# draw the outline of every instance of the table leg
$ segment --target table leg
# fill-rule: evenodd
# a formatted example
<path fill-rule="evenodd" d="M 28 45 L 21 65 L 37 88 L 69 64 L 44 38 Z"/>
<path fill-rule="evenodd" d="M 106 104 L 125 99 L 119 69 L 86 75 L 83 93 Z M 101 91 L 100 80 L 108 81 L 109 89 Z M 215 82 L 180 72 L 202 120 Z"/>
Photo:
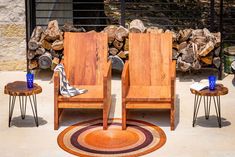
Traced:
<path fill-rule="evenodd" d="M 213 96 L 214 103 L 216 112 L 216 114 L 219 126 L 221 129 L 221 108 L 220 105 L 221 107 L 220 102 L 220 96 L 216 96 L 216 99 L 215 96 Z"/>
<path fill-rule="evenodd" d="M 19 96 L 20 108 L 21 114 L 21 118 L 24 119 L 25 119 L 26 111 L 27 100 L 27 96 L 26 95 L 24 99 L 24 96 Z"/>
<path fill-rule="evenodd" d="M 9 120 L 8 127 L 10 127 L 10 125 L 12 117 L 15 104 L 15 102 L 16 96 L 11 96 L 10 94 L 9 99 Z"/>
<path fill-rule="evenodd" d="M 203 97 L 204 99 L 204 103 L 205 117 L 207 119 L 209 119 L 210 110 L 211 102 L 211 96 L 205 96 Z"/>
<path fill-rule="evenodd" d="M 32 95 L 32 100 L 30 95 L 29 98 L 32 110 L 36 125 L 38 128 L 38 119 L 37 108 L 37 104 L 36 95 L 34 95 L 36 94 Z"/>
<path fill-rule="evenodd" d="M 194 127 L 196 122 L 197 116 L 201 101 L 202 96 L 200 96 L 196 94 L 195 93 L 194 106 L 193 120 L 193 127 Z"/>

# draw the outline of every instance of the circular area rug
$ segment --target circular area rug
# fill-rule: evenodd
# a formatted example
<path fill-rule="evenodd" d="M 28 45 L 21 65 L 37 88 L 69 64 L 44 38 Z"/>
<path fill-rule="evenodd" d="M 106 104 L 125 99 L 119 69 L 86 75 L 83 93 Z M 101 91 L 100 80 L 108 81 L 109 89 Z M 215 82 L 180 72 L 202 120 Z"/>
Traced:
<path fill-rule="evenodd" d="M 154 151 L 161 147 L 165 144 L 166 140 L 166 136 L 163 130 L 157 126 L 143 121 L 135 120 L 128 120 L 126 125 L 128 125 L 126 130 L 121 130 L 121 119 L 114 119 L 109 121 L 109 125 L 108 130 L 103 130 L 102 125 L 102 119 L 94 119 L 96 120 L 85 121 L 87 122 L 78 123 L 69 127 L 60 133 L 57 140 L 60 147 L 64 150 L 72 154 L 79 156 L 103 156 L 101 157 L 110 156 L 120 156 L 124 157 L 131 156 L 138 156 L 146 154 Z"/>

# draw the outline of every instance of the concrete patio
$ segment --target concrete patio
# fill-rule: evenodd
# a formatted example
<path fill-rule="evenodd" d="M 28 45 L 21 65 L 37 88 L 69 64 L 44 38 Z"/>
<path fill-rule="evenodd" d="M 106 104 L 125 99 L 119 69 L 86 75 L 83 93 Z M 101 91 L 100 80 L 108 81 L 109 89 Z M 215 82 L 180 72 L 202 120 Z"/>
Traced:
<path fill-rule="evenodd" d="M 194 96 L 190 93 L 189 86 L 195 81 L 199 81 L 206 78 L 212 71 L 205 72 L 194 74 L 178 74 L 176 85 L 176 94 L 177 98 L 176 107 L 176 127 L 175 131 L 170 131 L 169 122 L 169 112 L 165 111 L 152 111 L 134 110 L 129 112 L 128 118 L 134 119 L 138 119 L 153 123 L 163 129 L 166 134 L 167 138 L 166 144 L 158 150 L 145 156 L 150 157 L 154 157 L 158 156 L 163 157 L 235 157 L 235 115 L 235 95 L 234 97 L 235 89 L 232 82 L 234 77 L 233 75 L 227 75 L 223 80 L 218 82 L 222 83 L 229 88 L 229 94 L 221 97 L 222 123 L 223 128 L 218 128 L 214 106 L 211 107 L 211 116 L 209 120 L 205 120 L 204 115 L 204 109 L 202 105 L 198 114 L 198 118 L 195 128 L 192 127 L 193 106 Z M 53 107 L 53 84 L 49 84 L 51 77 L 51 73 L 45 72 L 41 72 L 37 73 L 37 78 L 35 82 L 42 86 L 43 90 L 42 94 L 38 95 L 38 104 L 39 126 L 40 127 L 36 128 L 29 103 L 27 107 L 27 115 L 25 120 L 21 120 L 18 100 L 13 114 L 12 127 L 8 128 L 8 96 L 4 94 L 4 86 L 8 83 L 17 80 L 25 80 L 25 72 L 0 72 L 0 98 L 1 102 L 0 119 L 0 138 L 2 142 L 0 145 L 0 154 L 4 157 L 66 157 L 72 155 L 60 149 L 57 143 L 57 137 L 60 132 L 69 126 L 80 121 L 101 117 L 101 111 L 95 110 L 67 110 L 63 113 L 62 118 L 61 126 L 58 131 L 53 131 L 53 118 L 54 114 Z M 112 82 L 112 94 L 113 102 L 110 117 L 121 118 L 121 85 L 120 76 L 114 75 Z"/>

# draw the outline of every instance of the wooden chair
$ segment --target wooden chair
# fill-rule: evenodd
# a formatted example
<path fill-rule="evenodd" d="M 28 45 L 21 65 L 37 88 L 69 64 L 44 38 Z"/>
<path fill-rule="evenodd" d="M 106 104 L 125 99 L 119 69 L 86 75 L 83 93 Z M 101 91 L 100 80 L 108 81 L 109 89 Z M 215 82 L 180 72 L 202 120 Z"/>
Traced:
<path fill-rule="evenodd" d="M 175 97 L 175 68 L 176 64 L 175 61 L 172 61 L 172 35 L 169 33 L 158 34 L 154 33 L 129 33 L 129 61 L 125 63 L 122 75 L 122 128 L 126 130 L 126 125 L 127 109 L 166 109 L 170 110 L 170 118 L 171 130 L 174 130 L 174 123 L 175 111 L 174 107 Z"/>
<path fill-rule="evenodd" d="M 59 126 L 59 120 L 61 112 L 64 108 L 80 108 L 99 109 L 103 109 L 103 129 L 107 129 L 108 117 L 110 108 L 111 100 L 111 61 L 107 60 L 108 53 L 107 48 L 107 33 L 70 33 L 66 32 L 64 36 L 64 61 L 63 61 L 67 78 L 70 84 L 71 85 L 79 88 L 83 88 L 89 90 L 84 94 L 79 95 L 72 97 L 65 97 L 59 94 L 59 74 L 57 71 L 54 75 L 54 129 L 57 130 Z"/>

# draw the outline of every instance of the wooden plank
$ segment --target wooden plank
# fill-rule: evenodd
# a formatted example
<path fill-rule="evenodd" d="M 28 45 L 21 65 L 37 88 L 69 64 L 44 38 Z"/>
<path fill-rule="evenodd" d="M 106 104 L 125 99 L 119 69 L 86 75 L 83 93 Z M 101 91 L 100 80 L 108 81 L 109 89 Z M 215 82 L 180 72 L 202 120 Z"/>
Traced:
<path fill-rule="evenodd" d="M 164 86 L 170 86 L 171 76 L 171 72 L 172 52 L 172 35 L 169 33 L 165 33 L 161 34 L 151 33 L 150 36 L 150 53 L 151 55 L 150 59 L 151 79 L 151 85 Z"/>
<path fill-rule="evenodd" d="M 126 108 L 129 109 L 170 109 L 171 107 L 171 103 L 159 103 L 143 102 L 129 102 L 126 104 Z"/>
<path fill-rule="evenodd" d="M 176 60 L 173 60 L 171 63 L 171 74 L 170 72 L 171 76 L 171 79 L 176 79 Z"/>
<path fill-rule="evenodd" d="M 103 82 L 103 75 L 104 61 L 107 61 L 107 34 L 105 33 L 75 33 L 67 32 L 65 33 L 64 42 L 64 64 L 67 77 L 71 85 L 97 85 L 97 84 L 101 85 Z"/>
<path fill-rule="evenodd" d="M 97 59 L 99 63 L 99 58 L 96 57 L 99 56 L 99 55 L 96 48 L 97 48 L 96 43 L 96 33 L 85 33 L 85 34 L 77 36 L 76 37 L 76 45 L 79 45 L 79 47 L 76 47 L 76 52 L 75 65 L 74 63 L 75 72 L 74 69 L 69 69 L 72 71 L 71 72 L 75 78 L 75 80 L 81 80 L 76 84 L 83 85 L 95 85 L 96 83 L 96 73 Z"/>
<path fill-rule="evenodd" d="M 122 80 L 122 98 L 125 98 L 128 92 L 130 84 L 129 73 L 129 61 L 126 61 L 125 65 L 124 66 L 121 78 Z"/>
<path fill-rule="evenodd" d="M 170 87 L 170 65 L 172 58 L 172 37 L 171 33 L 157 34 L 158 33 L 140 34 L 136 34 L 130 33 L 130 37 L 129 35 L 130 41 L 130 48 L 129 56 L 130 64 L 130 84 L 133 85 L 169 85 Z M 143 73 L 145 77 L 144 79 L 139 76 Z"/>
<path fill-rule="evenodd" d="M 60 84 L 59 77 L 59 72 L 56 72 L 55 70 L 54 75 L 54 130 L 58 130 L 59 122 L 59 111 L 58 104 L 59 88 Z"/>
<path fill-rule="evenodd" d="M 170 124 L 171 130 L 174 130 L 175 128 L 175 92 L 176 76 L 176 60 L 173 60 L 171 64 L 171 100 L 172 98 L 171 102 L 171 106 L 170 117 Z"/>
<path fill-rule="evenodd" d="M 129 61 L 130 75 L 130 85 L 150 85 L 150 67 L 149 63 L 150 59 L 150 55 L 149 50 L 150 50 L 149 33 L 144 34 L 140 33 L 130 33 L 129 36 L 129 57 L 130 63 Z M 143 78 L 144 75 L 144 80 Z"/>
<path fill-rule="evenodd" d="M 79 108 L 94 109 L 102 109 L 103 107 L 103 103 L 101 102 L 58 102 L 58 107 L 61 108 Z"/>
<path fill-rule="evenodd" d="M 130 86 L 129 91 L 126 97 L 126 100 L 129 101 L 165 101 L 170 102 L 171 100 L 171 88 L 170 90 L 169 86 Z"/>
<path fill-rule="evenodd" d="M 105 101 L 106 99 L 108 103 L 110 100 L 108 99 L 111 99 L 111 82 L 112 72 L 111 63 L 111 59 L 107 64 L 107 68 L 106 68 L 104 76 L 104 80 L 102 81 L 104 81 L 103 86 L 104 86 L 103 91 L 103 95 Z"/>
<path fill-rule="evenodd" d="M 103 84 L 103 80 L 104 72 L 105 68 L 107 68 L 108 53 L 108 37 L 107 33 L 96 33 L 97 35 L 96 42 L 95 46 L 96 44 L 97 55 L 98 55 L 96 67 L 96 85 L 101 85 Z"/>
<path fill-rule="evenodd" d="M 88 102 L 92 101 L 96 102 L 99 101 L 103 101 L 104 97 L 103 92 L 103 86 L 75 86 L 75 87 L 83 89 L 87 89 L 88 91 L 86 93 L 78 95 L 71 97 L 65 97 L 61 95 L 58 97 L 58 101 L 66 101 L 70 102 L 74 101 L 81 102 Z"/>
<path fill-rule="evenodd" d="M 126 128 L 126 123 L 127 115 L 126 102 L 125 98 L 122 98 L 122 130 L 125 130 Z"/>
<path fill-rule="evenodd" d="M 103 129 L 106 130 L 108 125 L 108 120 L 110 109 L 111 104 L 112 100 L 111 95 L 111 79 L 112 71 L 111 64 L 112 64 L 111 60 L 109 60 L 106 67 L 105 66 L 104 76 L 104 80 L 103 78 L 104 84 L 103 82 L 104 89 L 103 87 L 103 92 L 104 102 L 103 100 L 104 105 L 103 112 Z"/>
<path fill-rule="evenodd" d="M 161 45 L 161 34 L 151 33 L 150 36 L 150 56 L 149 60 L 151 75 L 151 85 L 160 86 L 158 85 L 163 85 L 162 78 L 164 78 L 165 72 L 163 70 L 163 66 L 164 54 L 162 54 Z"/>
<path fill-rule="evenodd" d="M 163 35 L 163 39 L 161 41 L 162 46 L 163 50 L 162 48 L 162 53 L 166 54 L 165 55 L 164 58 L 164 63 L 163 61 L 164 67 L 164 69 L 169 72 L 165 74 L 168 75 L 165 78 L 165 85 L 167 85 L 171 86 L 171 82 L 172 66 L 172 34 L 169 32 L 170 33 L 166 33 Z"/>
<path fill-rule="evenodd" d="M 129 90 L 130 83 L 129 70 L 129 61 L 126 61 L 126 62 L 123 69 L 121 77 L 122 81 L 122 129 L 125 130 L 126 128 L 126 118 L 127 116 L 126 113 L 127 115 L 126 110 L 126 103 L 125 98 Z"/>

